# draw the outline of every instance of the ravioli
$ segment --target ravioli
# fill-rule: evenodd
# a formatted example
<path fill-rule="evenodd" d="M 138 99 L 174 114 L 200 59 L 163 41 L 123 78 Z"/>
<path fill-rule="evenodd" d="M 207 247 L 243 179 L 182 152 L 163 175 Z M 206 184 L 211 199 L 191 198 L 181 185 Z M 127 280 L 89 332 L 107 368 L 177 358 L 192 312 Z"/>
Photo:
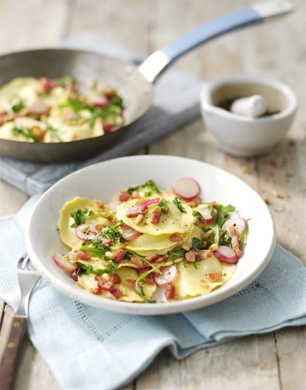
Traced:
<path fill-rule="evenodd" d="M 149 234 L 153 236 L 165 234 L 171 235 L 175 233 L 188 234 L 195 223 L 195 217 L 193 216 L 191 207 L 186 203 L 182 203 L 182 206 L 185 212 L 183 214 L 171 201 L 167 204 L 169 208 L 168 213 L 162 213 L 158 224 L 154 225 L 151 222 L 153 215 L 154 204 L 148 207 L 148 211 L 145 215 L 141 223 L 137 224 L 136 218 L 128 218 L 126 215 L 128 210 L 138 203 L 136 199 L 130 201 L 124 202 L 118 206 L 116 215 L 117 219 L 122 221 L 139 232 Z M 154 196 L 156 199 L 158 196 Z"/>
<path fill-rule="evenodd" d="M 62 242 L 69 247 L 72 248 L 76 247 L 81 241 L 75 234 L 75 227 L 70 226 L 75 223 L 74 219 L 71 216 L 72 213 L 77 211 L 78 209 L 83 210 L 88 209 L 86 210 L 98 211 L 100 210 L 98 206 L 96 201 L 92 201 L 86 198 L 81 198 L 77 197 L 71 201 L 67 202 L 61 210 L 60 213 L 60 218 L 58 222 L 58 226 Z M 85 223 L 106 224 L 110 222 L 105 218 L 96 213 L 90 215 L 85 218 Z"/>
<path fill-rule="evenodd" d="M 235 271 L 236 267 L 230 264 L 222 263 L 216 258 L 213 256 L 196 263 L 196 267 L 192 264 L 185 265 L 182 263 L 178 263 L 178 277 L 175 283 L 175 292 L 182 298 L 189 298 L 201 295 L 205 295 L 209 293 L 213 290 L 221 286 L 231 278 Z M 217 271 L 221 272 L 222 276 L 219 281 L 212 281 L 208 275 Z"/>
<path fill-rule="evenodd" d="M 233 206 L 224 206 L 216 204 L 216 213 L 222 217 L 222 222 L 210 222 L 210 227 L 200 223 L 199 217 L 193 212 L 203 208 L 203 204 L 193 207 L 186 202 L 170 193 L 159 190 L 154 182 L 147 182 L 139 186 L 131 187 L 127 190 L 121 190 L 114 200 L 118 202 L 117 211 L 112 211 L 108 206 L 93 200 L 78 197 L 66 203 L 61 210 L 58 225 L 62 241 L 72 250 L 65 257 L 57 254 L 56 261 L 61 263 L 64 270 L 71 269 L 73 279 L 88 292 L 106 298 L 138 303 L 168 302 L 187 299 L 208 294 L 223 285 L 231 279 L 236 269 L 235 263 L 239 256 L 231 246 L 231 239 L 223 225 L 225 221 L 229 221 Z M 239 220 L 240 231 L 239 242 L 246 234 L 247 222 Z M 133 207 L 135 217 L 127 217 L 127 211 Z M 76 229 L 75 225 L 83 225 Z M 143 203 L 137 208 L 137 203 Z"/>

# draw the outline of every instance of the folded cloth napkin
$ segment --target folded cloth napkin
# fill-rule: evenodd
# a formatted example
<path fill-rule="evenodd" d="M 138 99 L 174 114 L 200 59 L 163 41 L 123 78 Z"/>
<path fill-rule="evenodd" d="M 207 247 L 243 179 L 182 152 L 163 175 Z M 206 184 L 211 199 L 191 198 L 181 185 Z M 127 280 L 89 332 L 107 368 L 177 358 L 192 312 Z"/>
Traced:
<path fill-rule="evenodd" d="M 28 334 L 33 344 L 50 367 L 61 386 L 65 389 L 112 389 L 128 383 L 145 369 L 162 349 L 167 347 L 176 358 L 181 359 L 200 348 L 216 345 L 245 335 L 269 332 L 287 326 L 296 326 L 306 324 L 306 270 L 299 260 L 277 244 L 272 258 L 264 272 L 247 288 L 222 302 L 199 310 L 180 314 L 164 316 L 137 316 L 113 313 L 94 308 L 68 298 L 44 281 L 40 281 L 33 292 L 30 304 Z M 29 200 L 18 214 L 0 219 L 0 245 L 2 252 L 0 263 L 0 296 L 15 309 L 18 305 L 20 294 L 15 271 L 17 260 L 25 253 L 24 228 L 40 195 L 36 195 Z"/>

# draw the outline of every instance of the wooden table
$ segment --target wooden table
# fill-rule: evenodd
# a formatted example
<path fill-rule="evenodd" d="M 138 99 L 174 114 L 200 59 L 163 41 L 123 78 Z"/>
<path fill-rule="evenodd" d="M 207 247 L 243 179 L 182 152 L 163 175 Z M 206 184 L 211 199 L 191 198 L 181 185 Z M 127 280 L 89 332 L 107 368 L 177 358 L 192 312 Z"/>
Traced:
<path fill-rule="evenodd" d="M 139 152 L 141 154 L 159 154 L 183 156 L 204 161 L 229 171 L 243 180 L 269 201 L 269 207 L 276 223 L 278 243 L 300 258 L 306 265 L 305 200 L 306 145 L 305 139 L 305 0 L 295 0 L 297 11 L 279 21 L 228 35 L 207 44 L 179 60 L 175 66 L 209 81 L 228 74 L 249 73 L 272 77 L 288 84 L 296 93 L 300 102 L 300 109 L 286 138 L 272 151 L 263 157 L 250 159 L 234 158 L 223 153 L 212 135 L 204 129 L 203 122 L 199 119 Z M 90 31 L 139 51 L 150 53 L 204 22 L 252 2 L 240 0 L 233 1 L 223 0 L 103 0 L 27 0 L 1 0 L 1 54 L 33 48 L 52 47 L 68 36 L 83 31 Z M 148 369 L 126 388 L 131 389 L 261 389 L 286 389 L 301 390 L 306 388 L 306 336 L 305 327 L 283 329 L 276 332 L 258 336 L 250 336 L 212 348 L 203 349 L 180 361 L 175 360 L 167 351 L 162 352 Z M 38 353 L 27 338 L 23 345 L 14 389 L 48 390 L 61 388 Z M 1 197 L 0 208 L 1 216 L 16 213 L 27 199 L 27 195 L 1 181 L 0 186 Z M 13 310 L 0 301 L 1 325 L 0 357 L 3 350 Z M 274 189 L 281 195 L 276 197 Z"/>

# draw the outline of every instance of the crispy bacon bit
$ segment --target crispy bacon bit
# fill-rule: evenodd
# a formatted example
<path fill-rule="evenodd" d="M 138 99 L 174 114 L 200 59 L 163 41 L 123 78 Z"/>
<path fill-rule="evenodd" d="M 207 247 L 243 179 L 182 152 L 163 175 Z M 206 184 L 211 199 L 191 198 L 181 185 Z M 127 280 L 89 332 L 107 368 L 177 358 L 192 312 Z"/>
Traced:
<path fill-rule="evenodd" d="M 188 251 L 190 252 L 186 252 L 185 257 L 185 259 L 187 263 L 191 263 L 195 262 L 196 258 L 196 255 L 194 251 Z"/>
<path fill-rule="evenodd" d="M 135 291 L 136 287 L 136 280 L 132 279 L 126 279 L 126 280 L 129 284 L 130 289 L 134 291 Z"/>
<path fill-rule="evenodd" d="M 161 213 L 153 213 L 152 219 L 151 220 L 151 224 L 158 224 L 161 216 Z"/>
<path fill-rule="evenodd" d="M 102 291 L 101 290 L 98 286 L 96 289 L 95 287 L 92 291 L 92 293 L 96 295 L 100 295 Z"/>
<path fill-rule="evenodd" d="M 101 279 L 98 283 L 98 287 L 99 287 L 103 290 L 112 292 L 114 288 L 114 284 L 110 281 L 106 281 L 103 279 Z"/>
<path fill-rule="evenodd" d="M 178 242 L 183 240 L 183 236 L 176 233 L 175 233 L 173 234 L 169 237 L 170 242 L 171 241 L 174 242 Z"/>
<path fill-rule="evenodd" d="M 166 296 L 167 300 L 170 300 L 174 298 L 175 290 L 175 286 L 173 285 L 167 285 L 166 287 L 165 298 Z"/>
<path fill-rule="evenodd" d="M 202 250 L 197 252 L 196 251 L 197 256 L 202 260 L 206 259 L 207 258 L 212 256 L 212 251 L 208 250 Z"/>
<path fill-rule="evenodd" d="M 116 93 L 111 91 L 107 91 L 109 92 L 104 92 L 104 96 L 108 99 L 111 99 L 115 97 L 116 95 Z"/>
<path fill-rule="evenodd" d="M 114 285 L 117 284 L 121 283 L 121 279 L 119 275 L 117 274 L 115 274 L 113 275 L 111 280 Z"/>
<path fill-rule="evenodd" d="M 137 206 L 148 206 L 152 205 L 157 204 L 160 202 L 160 198 L 153 198 L 155 199 L 151 199 L 142 201 L 136 203 Z"/>
<path fill-rule="evenodd" d="M 118 249 L 115 254 L 115 256 L 114 260 L 117 264 L 122 260 L 124 259 L 126 252 L 126 251 L 122 249 Z"/>
<path fill-rule="evenodd" d="M 136 265 L 140 268 L 144 268 L 146 267 L 146 263 L 142 261 L 139 257 L 135 256 L 132 256 L 131 258 L 131 262 Z"/>
<path fill-rule="evenodd" d="M 96 203 L 98 207 L 98 208 L 102 209 L 106 206 L 105 205 L 104 203 L 100 201 L 96 201 Z"/>
<path fill-rule="evenodd" d="M 124 202 L 130 199 L 130 194 L 128 192 L 120 190 L 119 194 L 118 198 L 119 196 L 119 201 L 122 202 Z"/>
<path fill-rule="evenodd" d="M 107 291 L 106 290 L 105 297 L 105 298 L 113 300 L 116 300 L 116 298 L 111 292 Z"/>
<path fill-rule="evenodd" d="M 216 272 L 209 273 L 208 276 L 211 281 L 217 281 L 221 279 L 222 277 L 222 273 L 220 271 L 216 271 Z"/>
<path fill-rule="evenodd" d="M 145 259 L 147 262 L 151 262 L 159 257 L 157 256 L 159 255 L 155 254 L 150 256 L 145 257 Z"/>
<path fill-rule="evenodd" d="M 159 256 L 155 259 L 154 263 L 159 264 L 160 264 L 168 259 L 167 258 L 166 256 Z"/>
<path fill-rule="evenodd" d="M 95 275 L 95 279 L 97 282 L 101 280 L 102 276 L 100 275 Z"/>
<path fill-rule="evenodd" d="M 104 122 L 103 125 L 103 129 L 105 133 L 107 133 L 114 132 L 116 129 L 113 124 L 106 122 Z"/>
<path fill-rule="evenodd" d="M 136 217 L 141 214 L 142 215 L 146 214 L 148 210 L 148 206 L 145 206 L 136 204 L 136 205 L 132 206 L 134 207 L 129 208 L 126 214 L 127 217 L 130 218 Z"/>
<path fill-rule="evenodd" d="M 59 83 L 52 79 L 50 79 L 47 77 L 41 77 L 39 80 L 42 87 L 45 93 L 46 93 L 52 89 L 60 85 L 59 84 Z"/>
<path fill-rule="evenodd" d="M 92 257 L 92 253 L 79 250 L 73 250 L 69 252 L 69 259 L 72 260 L 88 260 Z"/>
<path fill-rule="evenodd" d="M 152 272 L 145 277 L 144 282 L 151 285 L 155 284 L 154 273 L 154 271 Z"/>
<path fill-rule="evenodd" d="M 112 295 L 117 299 L 121 297 L 122 296 L 122 292 L 118 289 L 115 288 L 112 292 Z"/>
<path fill-rule="evenodd" d="M 154 278 L 156 273 L 157 272 L 153 271 L 145 277 L 144 282 L 151 285 L 154 284 L 155 284 L 155 278 Z M 149 271 L 150 268 L 149 267 L 145 267 L 147 268 L 140 269 L 139 274 L 140 275 L 148 271 Z"/>
<path fill-rule="evenodd" d="M 133 240 L 142 234 L 129 226 L 124 224 L 123 223 L 120 227 L 119 231 L 125 239 L 129 241 Z"/>
<path fill-rule="evenodd" d="M 74 270 L 71 275 L 71 278 L 75 281 L 77 282 L 78 281 L 78 277 L 77 270 Z"/>

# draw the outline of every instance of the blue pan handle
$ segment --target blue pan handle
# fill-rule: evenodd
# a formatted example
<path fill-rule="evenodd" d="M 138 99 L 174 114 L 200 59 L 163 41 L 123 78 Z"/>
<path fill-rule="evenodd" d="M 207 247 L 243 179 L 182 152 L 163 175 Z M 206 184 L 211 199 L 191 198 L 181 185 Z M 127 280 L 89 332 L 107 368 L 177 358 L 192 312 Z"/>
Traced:
<path fill-rule="evenodd" d="M 203 25 L 188 33 L 171 44 L 155 52 L 146 59 L 138 68 L 138 69 L 149 82 L 154 82 L 157 78 L 167 66 L 189 51 L 202 44 L 229 32 L 257 24 L 262 23 L 265 19 L 291 12 L 295 8 L 288 1 L 278 0 L 262 2 L 233 12 L 217 18 Z"/>

